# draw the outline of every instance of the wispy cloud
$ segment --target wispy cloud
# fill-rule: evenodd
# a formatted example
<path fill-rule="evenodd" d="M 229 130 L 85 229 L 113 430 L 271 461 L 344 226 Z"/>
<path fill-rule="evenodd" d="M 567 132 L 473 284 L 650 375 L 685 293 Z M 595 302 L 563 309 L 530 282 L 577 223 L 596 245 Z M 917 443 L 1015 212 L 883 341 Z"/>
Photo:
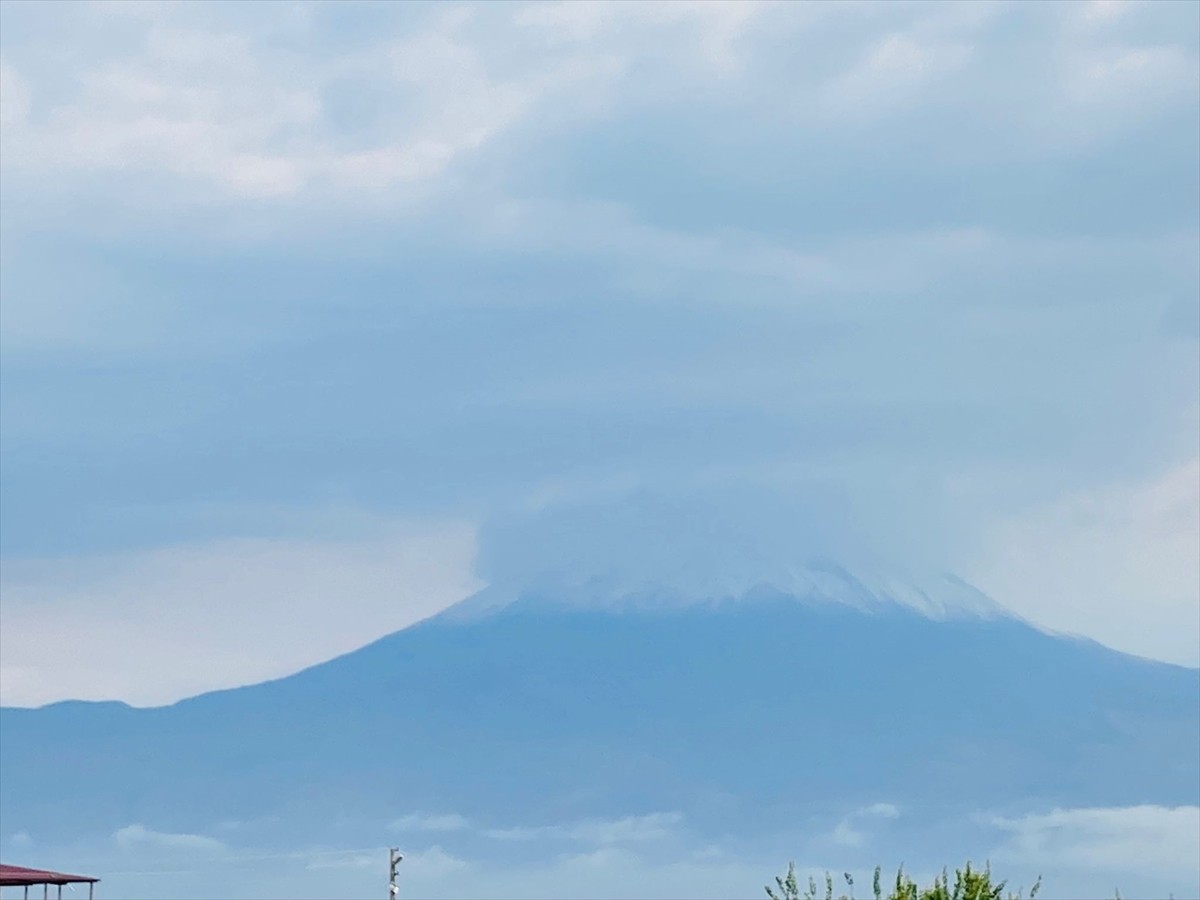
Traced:
<path fill-rule="evenodd" d="M 1157 481 L 1186 495 L 1191 483 L 1167 474 L 1194 456 L 1196 243 L 1197 11 L 1194 4 L 973 4 L 615 3 L 295 5 L 269 16 L 253 4 L 6 4 L 0 38 L 2 221 L 5 619 L 3 688 L 6 702 L 34 703 L 71 694 L 159 702 L 198 689 L 283 674 L 408 623 L 470 589 L 476 524 L 490 537 L 482 555 L 545 563 L 544 536 L 576 540 L 562 558 L 628 562 L 589 533 L 611 508 L 697 500 L 660 532 L 696 534 L 695 522 L 735 522 L 743 541 L 790 565 L 836 545 L 957 569 L 1037 621 L 1163 658 L 1186 660 L 1196 624 L 1189 521 L 1151 523 Z M 286 524 L 246 530 L 232 513 L 197 537 L 189 509 L 217 499 L 300 514 L 330 499 L 397 521 L 472 523 L 425 539 L 344 541 L 330 528 L 298 540 Z M 6 637 L 18 631 L 71 648 L 50 667 Z M 551 507 L 596 506 L 572 535 L 554 527 Z M 513 520 L 538 507 L 550 513 L 518 548 Z M 268 649 L 242 642 L 260 630 L 279 636 Z"/>
<path fill-rule="evenodd" d="M 792 81 L 791 101 L 803 112 L 858 122 L 893 118 L 903 109 L 962 96 L 962 70 L 992 39 L 994 24 L 1017 15 L 994 4 L 973 4 L 974 10 L 923 7 L 869 15 L 851 7 L 826 9 L 775 3 L 592 4 L 582 3 L 444 8 L 418 6 L 406 17 L 383 10 L 359 11 L 374 24 L 347 41 L 322 42 L 330 12 L 300 7 L 290 13 L 277 40 L 252 17 L 217 7 L 202 15 L 166 7 L 150 15 L 132 15 L 118 7 L 94 4 L 76 13 L 80 27 L 60 29 L 54 50 L 78 61 L 74 88 L 68 88 L 17 42 L 7 46 L 5 164 L 12 171 L 71 171 L 93 180 L 100 174 L 162 175 L 196 185 L 191 202 L 212 203 L 212 191 L 239 201 L 344 194 L 377 204 L 377 192 L 423 193 L 456 168 L 512 135 L 579 119 L 580 111 L 608 117 L 623 89 L 635 84 L 648 103 L 677 100 L 691 83 L 733 82 L 752 99 L 771 69 L 750 64 L 756 55 L 773 60 L 778 40 L 834 41 L 840 61 L 828 61 L 825 50 Z M 1119 107 L 1125 117 L 1147 115 L 1152 107 L 1194 97 L 1195 56 L 1173 44 L 1126 44 L 1095 28 L 1073 31 L 1067 26 L 1051 45 L 1069 63 L 1060 67 L 1043 51 L 1027 61 L 1050 81 L 1050 90 L 1020 96 L 1035 109 L 1022 125 L 1029 131 L 1054 127 L 1047 110 L 1063 104 L 1103 104 L 1103 110 L 1071 112 L 1105 122 Z M 1080 21 L 1100 22 L 1120 7 L 1087 7 Z M 1037 25 L 1052 34 L 1063 17 L 1047 15 Z M 98 32 L 111 37 L 101 53 L 87 39 Z M 9 15 L 15 32 L 29 13 L 18 7 Z M 1012 90 L 1023 92 L 1032 82 L 1014 78 Z M 982 69 L 968 74 L 972 85 L 987 77 Z M 498 53 L 497 43 L 519 48 L 519 53 Z"/>
<path fill-rule="evenodd" d="M 222 842 L 209 836 L 199 834 L 162 832 L 149 829 L 140 824 L 132 824 L 116 831 L 113 835 L 113 840 L 122 848 L 147 846 L 165 849 L 204 852 L 225 852 L 228 848 Z"/>
<path fill-rule="evenodd" d="M 412 846 L 417 833 L 410 835 L 400 872 L 402 890 L 411 895 L 436 897 L 481 896 L 546 897 L 746 897 L 781 870 L 800 837 L 797 833 L 749 835 L 717 842 L 686 834 L 677 815 L 660 813 L 611 819 L 594 819 L 525 829 L 519 848 L 503 841 L 469 851 L 440 841 L 432 846 Z M 986 856 L 1014 887 L 1028 887 L 1041 871 L 1049 896 L 1105 896 L 1118 886 L 1123 896 L 1192 896 L 1197 886 L 1200 807 L 1143 806 L 1071 808 L 1002 815 L 980 814 L 971 821 L 939 821 L 923 810 L 903 811 L 911 826 L 905 830 L 905 870 L 926 884 L 941 870 L 949 827 L 972 846 L 988 848 Z M 387 847 L 306 846 L 303 841 L 275 850 L 228 845 L 201 834 L 161 832 L 132 824 L 109 836 L 100 848 L 77 847 L 75 853 L 86 872 L 106 858 L 105 883 L 129 895 L 164 893 L 162 878 L 171 878 L 173 896 L 198 896 L 212 880 L 213 860 L 236 877 L 241 897 L 334 896 L 338 891 L 367 896 L 379 882 Z M 880 857 L 865 841 L 837 845 L 819 832 L 807 836 L 825 845 L 822 852 L 797 861 L 800 877 L 850 870 L 859 884 L 869 884 L 871 868 Z M 900 811 L 889 803 L 875 803 L 845 817 L 861 824 L 897 821 Z M 122 853 L 124 870 L 112 863 L 114 841 Z M 443 839 L 470 842 L 470 829 Z"/>
<path fill-rule="evenodd" d="M 1200 649 L 1195 640 L 1200 624 L 1200 459 L 1191 459 L 1141 483 L 1115 485 L 1074 493 L 996 524 L 988 542 L 987 555 L 975 575 L 977 582 L 1010 608 L 1051 629 L 1084 633 L 1122 650 L 1194 666 L 1200 664 Z"/>
<path fill-rule="evenodd" d="M 455 814 L 427 815 L 414 813 L 399 818 L 391 824 L 392 828 L 399 831 L 436 832 L 448 832 L 461 831 L 470 827 L 469 821 L 461 815 Z"/>
<path fill-rule="evenodd" d="M 867 829 L 874 821 L 898 819 L 900 813 L 897 807 L 888 803 L 877 803 L 848 814 L 839 821 L 830 836 L 831 842 L 839 847 L 858 848 L 865 846 L 870 836 Z"/>
<path fill-rule="evenodd" d="M 968 44 L 927 42 L 911 34 L 896 31 L 874 42 L 852 66 L 822 86 L 820 96 L 830 115 L 852 118 L 900 115 L 907 108 L 918 101 L 924 87 L 951 77 L 969 61 L 972 49 Z"/>
<path fill-rule="evenodd" d="M 543 840 L 563 840 L 595 845 L 634 844 L 664 839 L 674 834 L 684 819 L 680 813 L 654 813 L 646 815 L 625 817 L 611 820 L 595 819 L 582 820 L 574 823 L 542 826 L 521 826 L 486 830 L 485 835 L 496 840 L 528 842 Z"/>
<path fill-rule="evenodd" d="M 168 8 L 145 18 L 96 4 L 79 15 L 122 37 L 125 54 L 88 55 L 74 92 L 28 90 L 19 66 L 37 67 L 28 59 L 6 68 L 6 165 L 13 171 L 61 171 L 166 175 L 220 191 L 228 198 L 255 200 L 340 192 L 367 199 L 375 191 L 404 187 L 421 193 L 451 166 L 471 156 L 555 101 L 560 105 L 595 81 L 601 88 L 623 75 L 631 51 L 618 40 L 640 31 L 643 47 L 664 30 L 686 33 L 708 64 L 725 69 L 737 63 L 733 46 L 743 24 L 755 14 L 752 4 L 703 4 L 610 11 L 590 6 L 420 9 L 416 28 L 398 29 L 392 15 L 373 13 L 380 26 L 373 39 L 330 53 L 317 47 L 322 17 L 298 9 L 287 22 L 291 46 L 275 44 L 238 17 L 178 15 Z M 602 51 L 582 48 L 571 40 L 581 33 L 604 35 L 620 32 Z M 498 32 L 525 50 L 517 54 L 495 54 L 491 38 Z M 64 44 L 87 36 L 69 30 L 58 37 Z"/>
<path fill-rule="evenodd" d="M 492 74 L 471 42 L 458 36 L 473 16 L 464 10 L 433 15 L 418 33 L 381 41 L 336 59 L 309 59 L 308 76 L 298 84 L 291 74 L 303 56 L 267 45 L 227 26 L 172 23 L 170 14 L 150 20 L 121 16 L 115 24 L 133 44 L 132 53 L 91 63 L 73 96 L 51 100 L 34 92 L 22 92 L 5 139 L 8 166 L 15 171 L 55 169 L 79 172 L 161 173 L 216 189 L 235 199 L 285 197 L 314 190 L 371 190 L 412 183 L 435 176 L 462 155 L 476 149 L 528 113 L 559 72 L 531 76 Z M 351 143 L 333 127 L 339 97 L 370 82 L 407 111 L 387 116 L 358 131 Z"/>
<path fill-rule="evenodd" d="M 1193 879 L 1200 868 L 1200 806 L 1140 806 L 1061 809 L 1015 817 L 992 817 L 987 822 L 1009 835 L 1008 840 L 993 852 L 992 859 L 1021 860 L 1039 865 L 1097 870 L 1141 872 L 1143 876 L 1157 872 L 1169 877 L 1188 872 Z"/>

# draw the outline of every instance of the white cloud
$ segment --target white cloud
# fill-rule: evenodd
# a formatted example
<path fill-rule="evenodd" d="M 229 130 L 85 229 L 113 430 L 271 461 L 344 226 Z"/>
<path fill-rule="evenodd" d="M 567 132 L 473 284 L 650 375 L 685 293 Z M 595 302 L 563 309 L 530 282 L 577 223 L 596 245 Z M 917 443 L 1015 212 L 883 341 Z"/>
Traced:
<path fill-rule="evenodd" d="M 392 523 L 378 526 L 371 536 L 342 541 L 237 539 L 180 545 L 108 557 L 5 562 L 3 569 L 3 627 L 0 631 L 0 681 L 5 705 L 35 705 L 62 699 L 118 699 L 142 705 L 167 703 L 195 693 L 278 677 L 353 649 L 435 613 L 477 589 L 471 570 L 476 552 L 474 527 L 457 523 Z"/>
<path fill-rule="evenodd" d="M 977 227 L 921 229 L 868 236 L 810 240 L 781 239 L 733 229 L 672 229 L 639 221 L 630 210 L 606 201 L 544 200 L 510 200 L 490 210 L 497 244 L 517 254 L 535 245 L 542 251 L 602 259 L 615 271 L 622 273 L 621 288 L 632 296 L 684 296 L 696 300 L 758 307 L 766 305 L 845 311 L 847 297 L 864 294 L 881 297 L 927 290 L 950 274 L 971 268 L 1004 252 L 1016 266 L 1047 250 L 1004 234 Z M 1081 252 L 1079 247 L 1055 247 L 1061 251 Z"/>
<path fill-rule="evenodd" d="M 1000 602 L 1034 623 L 1055 631 L 1083 634 L 1122 651 L 1193 666 L 1200 661 L 1200 470 L 1200 458 L 1192 459 L 1144 483 L 1116 485 L 1075 493 L 1001 522 L 992 528 L 984 559 L 968 577 Z"/>
<path fill-rule="evenodd" d="M 403 864 L 406 879 L 410 871 L 417 877 L 434 879 L 456 874 L 470 867 L 469 862 L 444 850 L 439 846 L 435 846 L 406 855 Z"/>
<path fill-rule="evenodd" d="M 29 114 L 30 104 L 29 89 L 17 71 L 10 66 L 0 63 L 0 126 L 17 128 L 22 124 Z"/>
<path fill-rule="evenodd" d="M 1008 82 L 997 120 L 1010 120 L 1012 106 L 1031 107 L 1022 127 L 1064 135 L 1119 127 L 1108 113 L 1116 103 L 1133 116 L 1148 103 L 1193 98 L 1196 61 L 1188 46 L 1096 44 L 1095 28 L 1066 33 L 1053 53 L 1037 60 L 1036 95 L 1025 78 L 965 71 L 1003 6 L 980 2 L 952 8 L 732 2 L 608 3 L 568 2 L 443 8 L 413 17 L 378 17 L 379 27 L 348 41 L 322 41 L 320 18 L 298 7 L 272 32 L 216 9 L 206 16 L 169 6 L 90 6 L 76 14 L 95 28 L 60 29 L 54 54 L 71 63 L 48 71 L 23 47 L 21 22 L 10 26 L 5 74 L 6 171 L 31 173 L 48 187 L 73 174 L 93 183 L 121 184 L 123 204 L 151 192 L 128 179 L 162 175 L 189 186 L 189 204 L 302 197 L 350 201 L 356 209 L 393 206 L 455 184 L 448 176 L 458 163 L 473 159 L 502 136 L 526 129 L 536 142 L 580 117 L 603 122 L 614 112 L 693 99 L 699 91 L 760 77 L 758 48 L 774 35 L 836 51 L 828 62 L 788 77 L 784 106 L 852 122 L 884 120 L 934 96 L 957 96 L 989 77 Z M 1096 5 L 1082 10 L 1081 21 L 1108 21 L 1125 7 Z M 750 82 L 738 94 L 753 103 L 766 86 Z M 818 27 L 831 23 L 838 37 L 826 48 Z M 92 32 L 101 28 L 114 37 L 99 50 Z M 346 103 L 355 109 L 353 125 L 340 116 Z"/>
<path fill-rule="evenodd" d="M 972 57 L 970 44 L 922 39 L 910 33 L 896 32 L 875 41 L 852 66 L 821 88 L 821 102 L 828 110 L 838 115 L 853 118 L 899 112 L 920 99 L 925 89 L 961 69 Z"/>
<path fill-rule="evenodd" d="M 1081 19 L 1088 24 L 1108 24 L 1124 18 L 1133 6 L 1128 0 L 1087 0 L 1079 10 Z"/>
<path fill-rule="evenodd" d="M 442 882 L 446 879 L 453 879 L 456 883 L 458 876 L 474 868 L 471 862 L 445 850 L 437 845 L 420 850 L 405 850 L 399 871 L 399 880 L 405 894 L 411 893 L 414 884 L 425 884 Z M 387 859 L 380 851 L 372 854 L 356 853 L 339 857 L 327 854 L 312 861 L 305 868 L 310 871 L 325 869 L 365 869 L 378 868 L 382 859 Z"/>
<path fill-rule="evenodd" d="M 416 896 L 541 898 L 586 897 L 627 898 L 728 897 L 745 896 L 765 882 L 762 872 L 770 872 L 774 861 L 729 859 L 707 848 L 702 852 L 654 853 L 642 855 L 626 847 L 607 846 L 576 853 L 567 853 L 527 863 L 473 861 L 466 863 L 453 857 L 444 861 L 434 855 L 437 847 L 423 855 L 419 864 L 402 872 L 401 888 Z M 446 873 L 433 874 L 440 864 Z M 407 856 L 402 866 L 409 866 Z"/>
<path fill-rule="evenodd" d="M 464 830 L 469 827 L 469 821 L 459 814 L 425 815 L 415 813 L 404 816 L 392 823 L 391 827 L 396 830 L 405 831 L 448 832 Z"/>
<path fill-rule="evenodd" d="M 1118 46 L 1100 47 L 1080 52 L 1071 63 L 1064 86 L 1070 99 L 1079 103 L 1125 108 L 1132 112 L 1139 107 L 1156 106 L 1175 97 L 1196 95 L 1197 61 L 1180 47 L 1172 45 L 1150 46 Z"/>
<path fill-rule="evenodd" d="M 898 808 L 890 803 L 877 803 L 853 812 L 844 817 L 835 827 L 830 837 L 831 842 L 839 847 L 860 848 L 866 844 L 870 836 L 863 825 L 873 820 L 894 820 L 900 816 Z"/>
<path fill-rule="evenodd" d="M 553 847 L 468 857 L 439 845 L 405 848 L 400 871 L 402 896 L 453 897 L 604 897 L 647 898 L 748 896 L 781 871 L 798 835 L 761 835 L 748 845 L 736 848 L 683 841 L 672 844 Z M 1013 886 L 1028 886 L 1039 871 L 1045 873 L 1045 894 L 1062 897 L 1112 896 L 1114 885 L 1126 896 L 1195 896 L 1200 859 L 1200 807 L 1147 806 L 1061 809 L 1024 815 L 981 814 L 973 817 L 972 839 Z M 202 835 L 157 832 L 132 824 L 87 855 L 74 848 L 81 870 L 93 870 L 112 857 L 114 838 L 126 853 L 132 872 L 111 871 L 105 877 L 112 893 L 155 896 L 162 876 L 192 878 L 172 884 L 172 896 L 210 896 L 214 886 L 213 867 L 203 865 L 206 855 L 237 871 L 239 896 L 266 898 L 285 896 L 368 896 L 377 885 L 388 853 L 385 847 L 335 849 L 325 846 L 271 852 L 224 845 Z M 869 884 L 875 853 L 831 845 L 817 858 L 797 859 L 797 873 L 803 885 L 811 875 L 822 883 L 824 873 L 850 871 L 859 885 Z M 946 860 L 937 857 L 909 860 L 904 869 L 922 884 L 931 882 Z M 880 821 L 897 817 L 899 810 L 882 802 L 859 810 L 857 814 Z"/>
<path fill-rule="evenodd" d="M 1182 870 L 1194 873 L 1200 868 L 1200 806 L 1167 807 L 1151 805 L 1126 807 L 1057 809 L 1047 813 L 1014 817 L 992 817 L 986 822 L 1009 834 L 1007 841 L 990 855 L 997 860 L 1011 859 L 1038 865 L 1096 870 L 1153 872 L 1157 870 L 1165 874 Z"/>
<path fill-rule="evenodd" d="M 146 846 L 165 849 L 211 852 L 224 852 L 227 848 L 222 842 L 214 838 L 197 834 L 160 832 L 148 829 L 140 824 L 132 824 L 116 831 L 113 835 L 114 841 L 123 848 Z"/>
<path fill-rule="evenodd" d="M 381 853 L 368 853 L 357 851 L 351 851 L 341 852 L 331 851 L 318 854 L 304 865 L 307 870 L 312 871 L 326 869 L 350 869 L 379 868 Z"/>
<path fill-rule="evenodd" d="M 490 73 L 476 46 L 460 30 L 471 19 L 464 7 L 448 11 L 430 29 L 400 40 L 386 49 L 387 72 L 394 80 L 396 94 L 415 94 L 418 111 L 401 138 L 381 146 L 350 150 L 330 157 L 327 172 L 334 182 L 350 188 L 382 188 L 390 184 L 434 177 L 460 156 L 480 148 L 492 138 L 525 116 L 542 95 L 553 87 L 551 73 L 540 73 L 531 77 L 501 76 Z"/>
<path fill-rule="evenodd" d="M 1126 134 L 1155 117 L 1172 115 L 1182 124 L 1193 119 L 1195 106 L 1200 97 L 1200 57 L 1188 42 L 1133 42 L 1125 20 L 1153 9 L 1151 4 L 1099 2 L 1077 5 L 1065 22 L 1041 77 L 1040 94 L 1020 110 L 1016 120 L 1042 149 L 1053 148 L 1069 151 L 1094 144 L 1113 135 Z"/>
<path fill-rule="evenodd" d="M 639 38 L 660 41 L 654 52 L 671 55 L 673 61 L 683 66 L 696 59 L 706 72 L 724 76 L 735 72 L 741 67 L 744 50 L 739 44 L 750 24 L 770 7 L 770 3 L 745 0 L 681 0 L 669 3 L 608 3 L 601 0 L 561 0 L 553 3 L 533 3 L 524 7 L 515 18 L 519 25 L 540 31 L 554 44 L 587 44 L 594 48 L 599 44 L 611 56 L 627 56 L 632 46 L 641 49 Z"/>
<path fill-rule="evenodd" d="M 610 820 L 588 819 L 571 824 L 493 829 L 484 832 L 487 836 L 497 840 L 527 842 L 547 839 L 574 841 L 591 845 L 610 845 L 636 843 L 660 840 L 671 836 L 683 820 L 682 814 L 669 812 L 619 818 Z"/>
<path fill-rule="evenodd" d="M 656 813 L 643 816 L 632 816 L 614 820 L 591 820 L 578 823 L 570 828 L 570 836 L 574 839 L 583 842 L 599 844 L 637 843 L 662 839 L 669 836 L 682 821 L 682 815 L 678 813 Z"/>
<path fill-rule="evenodd" d="M 384 187 L 423 190 L 509 134 L 533 154 L 566 116 L 589 118 L 594 138 L 661 140 L 640 118 L 606 129 L 609 114 L 653 112 L 654 127 L 667 131 L 703 111 L 698 150 L 730 122 L 768 121 L 787 102 L 809 110 L 825 84 L 831 102 L 880 114 L 949 92 L 988 122 L 1005 124 L 1027 106 L 1071 132 L 1092 120 L 1117 128 L 1135 120 L 1108 114 L 1117 101 L 1139 116 L 1146 98 L 1173 101 L 1194 95 L 1195 54 L 1188 44 L 1115 44 L 1115 29 L 1054 34 L 1057 17 L 1031 27 L 1030 55 L 996 54 L 1035 73 L 1038 93 L 1027 105 L 1013 70 L 968 66 L 985 48 L 989 6 L 666 4 L 568 4 L 439 8 L 326 41 L 316 28 L 255 29 L 254 23 L 167 4 L 114 6 L 120 40 L 100 41 L 78 26 L 37 35 L 57 48 L 42 61 L 21 42 L 21 28 L 7 27 L 2 86 L 5 110 L 6 170 L 48 187 L 80 178 L 118 194 L 157 190 L 164 181 L 191 184 L 198 204 L 321 193 L 354 198 L 352 215 L 396 200 Z M 564 200 L 554 179 L 510 198 L 503 173 L 489 170 L 480 193 L 465 191 L 464 227 L 435 223 L 448 256 L 460 261 L 481 245 L 536 272 L 542 259 L 592 253 L 628 296 L 840 307 L 853 325 L 922 320 L 895 305 L 882 320 L 874 312 L 900 293 L 920 294 L 972 266 L 975 284 L 990 283 L 984 261 L 1010 252 L 1005 271 L 1024 269 L 996 222 L 953 221 L 874 240 L 796 239 L 786 227 L 771 238 L 690 224 L 672 225 L 605 200 L 603 180 Z M 136 667 L 200 654 L 206 678 L 251 679 L 309 661 L 319 636 L 291 633 L 288 616 L 268 627 L 239 609 L 228 616 L 249 626 L 230 642 L 211 622 L 198 622 L 191 636 L 170 635 L 170 622 L 194 620 L 175 612 L 160 629 L 151 626 L 160 606 L 136 598 L 159 593 L 168 609 L 202 608 L 205 598 L 149 554 L 94 563 L 91 584 L 65 587 L 52 565 L 6 584 L 6 619 L 71 648 L 54 666 L 5 644 L 4 691 L 32 703 L 74 692 L 144 698 L 154 680 L 137 677 Z M 996 353 L 957 339 L 939 340 L 935 352 L 897 328 L 893 342 L 830 342 L 828 355 L 795 350 L 779 366 L 709 366 L 693 375 L 664 361 L 662 377 L 586 372 L 588 392 L 666 397 L 681 408 L 716 400 L 747 413 L 811 398 L 827 404 L 923 400 L 975 403 L 970 381 Z M 101 290 L 85 259 L 79 266 L 25 265 L 50 271 L 6 296 L 4 335 L 42 349 L 66 332 L 81 347 L 94 329 L 120 335 L 117 350 L 145 344 L 167 353 L 205 333 L 253 347 L 265 340 L 250 306 L 221 328 L 190 327 L 203 320 L 174 315 L 171 296 L 118 282 Z M 1080 599 L 1097 587 L 1160 611 L 1156 591 L 1195 558 L 1184 554 L 1122 586 L 1094 574 L 1116 566 L 1110 557 L 1093 566 L 1084 545 L 1124 549 L 1120 536 L 1072 531 L 1065 565 L 1047 541 L 1058 533 L 1053 508 L 1005 525 L 978 580 L 1033 619 L 1055 619 L 1037 572 L 1013 572 L 1007 557 L 1027 551 L 1048 571 L 1067 565 L 1065 604 L 1080 603 L 1057 627 L 1153 644 L 1133 611 L 1114 624 Z M 222 565 L 247 589 L 263 565 L 260 582 L 297 594 L 306 610 L 321 608 L 316 596 L 290 576 L 287 547 L 226 543 L 190 548 L 213 557 L 202 584 Z M 551 380 L 493 388 L 579 410 L 586 401 L 578 374 L 557 370 Z M 117 644 L 116 611 L 134 597 L 136 635 L 148 637 L 121 673 L 102 662 Z M 259 223 L 270 241 L 299 220 L 328 233 L 332 216 L 256 217 L 271 205 L 238 201 L 234 220 Z M 1181 614 L 1155 633 L 1177 642 L 1171 659 L 1194 632 L 1194 593 L 1168 587 L 1163 603 Z M 281 629 L 276 655 L 297 647 L 295 659 L 266 665 L 243 641 L 247 632 Z M 339 90 L 363 102 L 362 123 L 338 120 Z M 1129 243 L 1124 238 L 1079 249 L 1083 259 L 1110 259 Z M 578 484 L 569 465 L 547 473 L 548 497 Z M 713 183 L 754 161 L 734 157 L 713 165 Z M 169 198 L 170 229 L 186 229 L 185 205 Z M 761 130 L 762 145 L 793 140 L 785 126 Z M 109 218 L 82 216 L 72 228 L 111 230 Z M 1062 243 L 1038 235 L 1037 252 L 1061 259 Z M 384 630 L 405 619 L 378 612 L 362 616 Z M 198 681 L 164 689 L 163 699 L 211 685 Z M 1029 343 L 1013 339 L 1005 352 L 1032 360 Z M 817 19 L 838 20 L 829 36 L 808 27 Z M 353 586 L 357 563 L 334 567 Z M 565 167 L 590 164 L 568 147 Z M 1014 314 L 1008 323 L 1032 333 L 1027 316 Z M 1017 124 L 1034 131 L 1046 123 L 1035 116 Z M 1043 390 L 1037 378 L 1022 378 L 1022 390 Z M 855 178 L 840 186 L 854 207 Z M 982 154 L 1010 144 L 987 138 Z M 817 141 L 836 147 L 838 136 L 824 131 Z M 786 63 L 772 55 L 791 40 Z M 900 173 L 921 163 L 897 158 Z M 471 232 L 483 220 L 496 234 Z"/>
<path fill-rule="evenodd" d="M 329 58 L 312 51 L 280 51 L 260 36 L 172 21 L 167 15 L 150 18 L 120 17 L 133 50 L 114 58 L 88 60 L 77 74 L 77 91 L 47 104 L 35 121 L 28 121 L 28 93 L 14 73 L 6 70 L 6 106 L 11 106 L 14 125 L 6 135 L 5 165 L 10 171 L 149 174 L 164 173 L 205 187 L 191 199 L 212 202 L 211 188 L 240 199 L 287 197 L 312 191 L 349 191 L 352 197 L 399 185 L 420 186 L 524 117 L 542 97 L 568 88 L 579 68 L 527 54 L 522 64 L 499 71 L 485 60 L 469 11 L 458 9 L 439 15 L 402 37 L 384 33 L 372 42 Z M 384 97 L 369 128 L 348 132 L 331 120 L 331 90 L 379 91 Z"/>
<path fill-rule="evenodd" d="M 282 146 L 288 133 L 311 128 L 320 114 L 320 102 L 311 85 L 290 83 L 278 77 L 278 60 L 273 71 L 248 38 L 234 34 L 180 29 L 152 23 L 143 32 L 139 55 L 97 63 L 79 73 L 77 94 L 39 109 L 40 115 L 7 134 L 5 166 L 13 170 L 164 172 L 220 186 L 240 195 L 254 197 L 293 193 L 306 181 L 311 161 Z"/>

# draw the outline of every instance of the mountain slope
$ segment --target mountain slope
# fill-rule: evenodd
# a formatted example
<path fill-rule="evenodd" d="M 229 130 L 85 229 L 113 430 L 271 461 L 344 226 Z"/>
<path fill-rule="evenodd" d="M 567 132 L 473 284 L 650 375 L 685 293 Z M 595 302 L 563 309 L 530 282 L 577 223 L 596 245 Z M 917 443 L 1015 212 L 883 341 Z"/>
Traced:
<path fill-rule="evenodd" d="M 483 822 L 541 822 L 659 810 L 679 810 L 698 831 L 771 829 L 809 811 L 883 798 L 949 814 L 1026 800 L 1062 806 L 1195 803 L 1200 789 L 1200 672 L 1127 657 L 1091 643 L 1049 636 L 1011 618 L 960 617 L 937 621 L 900 605 L 864 610 L 767 595 L 750 601 L 622 612 L 525 600 L 488 615 L 439 617 L 387 637 L 360 650 L 278 681 L 200 696 L 168 707 L 136 710 L 120 704 L 62 703 L 36 710 L 0 710 L 0 801 L 5 829 L 81 838 L 142 822 L 167 831 L 202 831 L 219 821 L 279 817 L 279 840 L 335 820 L 351 822 L 365 835 L 406 810 L 452 810 Z"/>

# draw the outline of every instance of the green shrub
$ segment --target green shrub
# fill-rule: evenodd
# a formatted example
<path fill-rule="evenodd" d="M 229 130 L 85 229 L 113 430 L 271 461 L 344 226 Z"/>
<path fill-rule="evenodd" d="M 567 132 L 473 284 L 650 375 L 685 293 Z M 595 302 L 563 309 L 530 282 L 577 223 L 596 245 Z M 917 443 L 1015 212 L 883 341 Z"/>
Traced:
<path fill-rule="evenodd" d="M 1021 891 L 1005 893 L 1006 881 L 993 881 L 989 865 L 981 870 L 974 869 L 969 861 L 964 868 L 956 870 L 952 884 L 946 869 L 936 877 L 932 885 L 922 889 L 900 868 L 886 897 L 881 882 L 881 867 L 875 867 L 872 885 L 873 897 L 877 900 L 1023 900 Z M 834 880 L 830 873 L 825 873 L 823 893 L 819 892 L 817 882 L 811 876 L 803 895 L 797 879 L 794 863 L 789 863 L 786 875 L 775 878 L 776 887 L 767 886 L 765 890 L 770 900 L 853 900 L 854 879 L 849 872 L 843 876 L 850 893 L 834 896 Z M 1034 900 L 1041 886 L 1040 876 L 1029 891 L 1028 900 Z"/>

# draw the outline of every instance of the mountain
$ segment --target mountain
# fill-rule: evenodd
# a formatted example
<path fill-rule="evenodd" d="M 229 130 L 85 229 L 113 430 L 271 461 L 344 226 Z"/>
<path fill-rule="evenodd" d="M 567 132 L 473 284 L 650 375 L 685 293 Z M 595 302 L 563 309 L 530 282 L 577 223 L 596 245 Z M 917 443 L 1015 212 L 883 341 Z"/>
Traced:
<path fill-rule="evenodd" d="M 962 582 L 945 581 L 942 601 L 923 589 L 887 591 L 830 567 L 799 596 L 766 586 L 735 599 L 653 603 L 653 591 L 607 585 L 571 598 L 540 590 L 490 592 L 347 655 L 276 681 L 198 696 L 164 708 L 137 709 L 118 703 L 60 703 L 36 709 L 0 709 L 0 806 L 5 830 L 80 841 L 140 822 L 169 833 L 203 833 L 226 821 L 272 821 L 271 840 L 328 840 L 335 822 L 342 839 L 379 840 L 384 824 L 411 810 L 449 811 L 483 824 L 548 823 L 672 810 L 700 834 L 763 834 L 820 812 L 886 801 L 943 818 L 1025 802 L 1051 807 L 1195 804 L 1200 792 L 1200 672 L 1123 655 L 1087 641 L 1046 634 L 988 604 Z"/>

